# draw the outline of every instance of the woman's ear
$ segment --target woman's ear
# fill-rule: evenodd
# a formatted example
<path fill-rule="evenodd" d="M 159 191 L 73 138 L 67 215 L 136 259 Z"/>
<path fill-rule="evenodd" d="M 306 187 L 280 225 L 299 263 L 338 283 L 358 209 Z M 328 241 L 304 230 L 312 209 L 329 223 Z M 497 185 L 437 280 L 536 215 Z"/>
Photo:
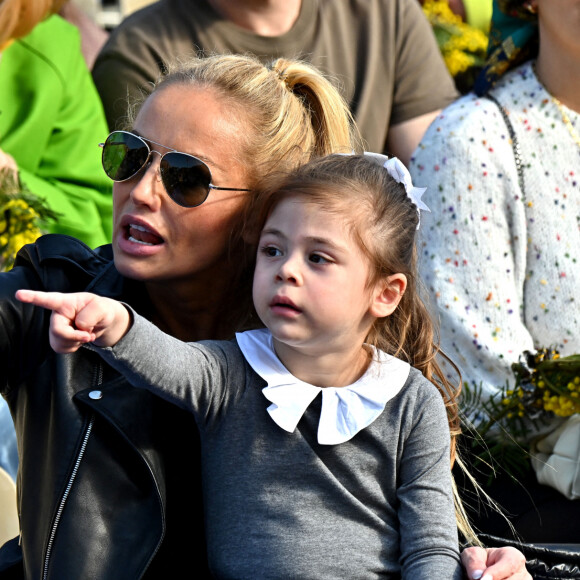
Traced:
<path fill-rule="evenodd" d="M 403 274 L 394 274 L 378 282 L 375 287 L 373 296 L 369 311 L 371 315 L 377 318 L 382 318 L 392 314 L 397 307 L 407 287 L 407 277 Z"/>

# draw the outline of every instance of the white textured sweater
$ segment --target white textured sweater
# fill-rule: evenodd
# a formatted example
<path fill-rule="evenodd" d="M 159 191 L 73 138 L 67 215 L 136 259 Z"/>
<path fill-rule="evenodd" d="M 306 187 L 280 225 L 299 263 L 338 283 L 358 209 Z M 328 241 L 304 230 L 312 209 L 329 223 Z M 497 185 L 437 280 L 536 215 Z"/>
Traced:
<path fill-rule="evenodd" d="M 580 300 L 577 296 L 580 280 L 580 148 L 569 132 L 555 103 L 536 77 L 531 63 L 526 63 L 498 82 L 492 93 L 509 113 L 522 154 L 525 196 L 519 185 L 514 153 L 506 124 L 495 103 L 485 98 L 467 95 L 445 109 L 430 127 L 414 156 L 410 167 L 414 184 L 429 187 L 424 199 L 433 213 L 422 214 L 421 275 L 430 292 L 440 317 L 443 350 L 462 368 L 464 380 L 484 387 L 484 397 L 493 394 L 508 381 L 513 384 L 511 365 L 524 350 L 540 346 L 555 346 L 564 355 L 580 353 Z M 567 109 L 576 131 L 580 135 L 579 115 Z"/>

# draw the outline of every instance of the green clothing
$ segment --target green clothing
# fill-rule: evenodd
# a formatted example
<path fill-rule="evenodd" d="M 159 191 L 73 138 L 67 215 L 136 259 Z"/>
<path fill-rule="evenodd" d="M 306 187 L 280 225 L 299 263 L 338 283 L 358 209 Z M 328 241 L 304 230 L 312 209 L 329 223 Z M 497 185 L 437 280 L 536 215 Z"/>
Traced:
<path fill-rule="evenodd" d="M 51 232 L 69 234 L 94 247 L 110 242 L 112 230 L 112 198 L 111 183 L 102 170 L 98 143 L 104 141 L 108 132 L 102 106 L 81 52 L 78 30 L 58 16 L 53 16 L 40 24 L 27 36 L 14 42 L 2 53 L 0 63 L 0 148 L 14 158 L 19 168 L 20 180 L 35 194 L 46 199 L 50 208 L 59 213 L 59 220 L 48 225 Z"/>

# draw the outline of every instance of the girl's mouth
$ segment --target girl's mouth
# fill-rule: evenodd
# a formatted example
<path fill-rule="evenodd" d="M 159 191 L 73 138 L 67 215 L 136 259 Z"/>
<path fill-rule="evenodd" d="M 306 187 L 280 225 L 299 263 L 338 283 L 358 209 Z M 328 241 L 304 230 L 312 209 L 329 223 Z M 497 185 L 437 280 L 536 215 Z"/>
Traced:
<path fill-rule="evenodd" d="M 283 308 L 291 310 L 298 312 L 300 312 L 300 310 L 294 306 L 289 304 L 281 303 L 275 303 L 271 306 L 279 308 Z"/>
<path fill-rule="evenodd" d="M 276 311 L 283 312 L 281 311 L 300 313 L 302 312 L 292 301 L 284 297 L 277 296 L 270 302 L 270 307 Z"/>

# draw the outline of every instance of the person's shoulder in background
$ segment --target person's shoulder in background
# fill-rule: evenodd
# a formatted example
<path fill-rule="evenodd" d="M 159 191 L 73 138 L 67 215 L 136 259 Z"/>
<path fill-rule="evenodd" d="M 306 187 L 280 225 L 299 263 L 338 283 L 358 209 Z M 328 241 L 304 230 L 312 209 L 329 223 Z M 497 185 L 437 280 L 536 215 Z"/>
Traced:
<path fill-rule="evenodd" d="M 61 62 L 63 55 L 67 54 L 67 50 L 63 50 L 63 46 L 71 46 L 75 45 L 80 48 L 80 35 L 76 27 L 71 24 L 58 15 L 52 15 L 35 26 L 29 34 L 18 41 L 33 50 L 37 52 L 39 57 L 52 62 Z"/>

